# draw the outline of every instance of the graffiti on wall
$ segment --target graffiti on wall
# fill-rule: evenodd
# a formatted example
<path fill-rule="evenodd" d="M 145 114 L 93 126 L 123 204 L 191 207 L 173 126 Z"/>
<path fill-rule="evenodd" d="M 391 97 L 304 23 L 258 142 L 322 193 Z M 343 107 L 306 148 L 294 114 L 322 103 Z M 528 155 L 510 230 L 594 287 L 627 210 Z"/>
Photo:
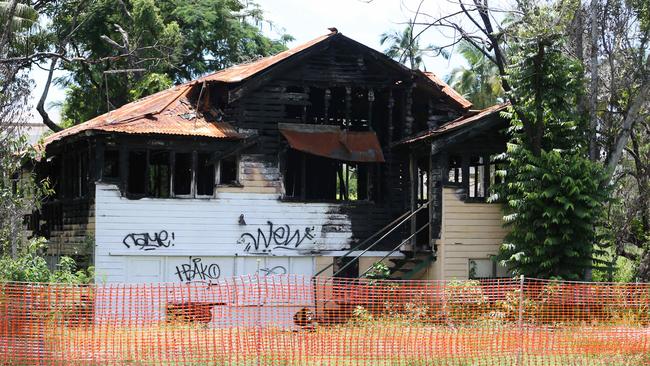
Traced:
<path fill-rule="evenodd" d="M 123 239 L 123 244 L 128 248 L 137 248 L 146 251 L 155 250 L 159 248 L 167 248 L 174 245 L 173 241 L 175 237 L 174 231 L 169 234 L 166 230 L 162 230 L 152 234 L 146 232 L 144 233 L 131 233 L 126 235 Z"/>
<path fill-rule="evenodd" d="M 292 229 L 290 225 L 275 225 L 272 221 L 267 221 L 267 228 L 258 228 L 256 232 L 248 232 L 241 235 L 237 243 L 243 245 L 245 252 L 257 252 L 268 253 L 275 249 L 280 249 L 295 250 L 302 244 L 306 242 L 313 242 L 315 227 L 305 227 L 304 230 L 296 229 Z"/>
<path fill-rule="evenodd" d="M 287 269 L 283 266 L 273 266 L 275 267 L 260 268 L 260 272 L 263 276 L 282 275 L 283 275 L 287 274 Z"/>
<path fill-rule="evenodd" d="M 202 262 L 202 258 L 198 257 L 189 257 L 189 263 L 180 264 L 176 266 L 176 274 L 181 282 L 206 281 L 210 282 L 211 281 L 218 280 L 221 274 L 220 267 L 215 263 L 207 264 Z"/>

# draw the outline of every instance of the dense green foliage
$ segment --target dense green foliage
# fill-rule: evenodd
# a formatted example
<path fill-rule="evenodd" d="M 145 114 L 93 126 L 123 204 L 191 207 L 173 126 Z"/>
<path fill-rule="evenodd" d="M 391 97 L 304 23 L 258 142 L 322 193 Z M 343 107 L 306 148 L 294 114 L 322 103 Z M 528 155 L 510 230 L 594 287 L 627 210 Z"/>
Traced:
<path fill-rule="evenodd" d="M 66 97 L 62 110 L 63 124 L 70 125 L 82 122 L 141 97 L 168 88 L 175 82 L 181 82 L 205 73 L 278 52 L 285 49 L 285 42 L 292 38 L 284 36 L 278 41 L 269 40 L 253 23 L 264 22 L 260 8 L 235 0 L 203 0 L 190 2 L 175 0 L 133 0 L 117 2 L 107 0 L 89 2 L 79 1 L 61 3 L 57 2 L 42 8 L 42 14 L 51 19 L 52 23 L 48 35 L 50 43 L 59 43 L 68 53 L 68 58 L 73 56 L 84 60 L 79 62 L 64 62 L 63 67 L 69 74 L 57 82 L 66 87 Z M 105 73 L 108 71 L 121 71 L 117 73 Z"/>
<path fill-rule="evenodd" d="M 75 261 L 71 258 L 67 257 L 62 257 L 59 262 L 55 271 L 50 270 L 46 261 L 40 253 L 45 247 L 45 241 L 42 239 L 34 239 L 21 249 L 17 256 L 13 257 L 6 255 L 0 257 L 0 281 L 44 282 L 71 283 L 89 283 L 93 281 L 94 276 L 92 267 L 87 270 L 77 270 Z"/>
<path fill-rule="evenodd" d="M 508 70 L 508 81 L 514 86 L 508 97 L 515 102 L 510 112 L 512 138 L 504 157 L 508 162 L 506 181 L 495 196 L 504 198 L 506 215 L 504 219 L 511 229 L 502 247 L 499 257 L 515 273 L 533 277 L 575 279 L 582 279 L 595 262 L 594 247 L 597 225 L 603 214 L 609 191 L 605 188 L 606 175 L 601 165 L 588 160 L 585 121 L 577 109 L 577 101 L 584 89 L 581 66 L 564 52 L 564 40 L 561 35 L 561 8 L 537 7 L 514 31 L 517 40 L 511 43 L 511 64 Z"/>
<path fill-rule="evenodd" d="M 603 204 L 607 199 L 607 190 L 601 188 L 601 183 L 606 177 L 600 165 L 576 154 L 557 150 L 543 151 L 539 157 L 513 144 L 508 152 L 510 163 L 508 173 L 513 175 L 512 179 L 507 185 L 507 210 L 511 213 L 504 218 L 513 228 L 502 247 L 501 256 L 517 274 L 524 274 L 530 277 L 576 279 L 583 278 L 585 271 L 593 266 L 593 251 L 592 246 L 596 237 L 594 226 L 603 217 Z"/>

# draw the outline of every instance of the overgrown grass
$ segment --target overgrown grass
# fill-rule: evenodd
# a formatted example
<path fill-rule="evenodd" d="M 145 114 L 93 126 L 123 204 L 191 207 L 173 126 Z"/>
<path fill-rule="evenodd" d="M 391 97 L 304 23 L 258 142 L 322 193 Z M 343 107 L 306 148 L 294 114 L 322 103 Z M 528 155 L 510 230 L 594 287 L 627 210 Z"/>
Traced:
<path fill-rule="evenodd" d="M 278 328 L 207 328 L 203 326 L 162 324 L 153 326 L 126 328 L 102 326 L 88 329 L 68 328 L 49 329 L 45 335 L 44 357 L 56 364 L 77 365 L 131 364 L 144 365 L 231 365 L 235 366 L 260 365 L 405 365 L 512 365 L 519 361 L 521 365 L 643 365 L 650 363 L 650 356 L 647 351 L 650 334 L 646 329 L 627 329 L 606 327 L 546 328 L 529 328 L 522 330 L 508 326 L 496 327 L 474 326 L 451 327 L 396 323 L 372 320 L 331 327 L 321 327 L 313 331 L 294 331 Z M 11 364 L 21 364 L 21 358 L 4 355 Z"/>

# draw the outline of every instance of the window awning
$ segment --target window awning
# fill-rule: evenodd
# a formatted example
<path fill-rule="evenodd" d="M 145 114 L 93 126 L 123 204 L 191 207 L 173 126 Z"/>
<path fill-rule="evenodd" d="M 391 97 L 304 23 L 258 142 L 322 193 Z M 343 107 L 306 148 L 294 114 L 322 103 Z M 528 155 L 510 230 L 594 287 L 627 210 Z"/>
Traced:
<path fill-rule="evenodd" d="M 342 130 L 337 126 L 321 125 L 289 124 L 279 123 L 279 130 L 286 139 L 292 148 L 304 152 L 311 154 L 344 161 L 359 162 L 384 162 L 384 158 L 376 133 L 371 131 L 350 131 Z"/>

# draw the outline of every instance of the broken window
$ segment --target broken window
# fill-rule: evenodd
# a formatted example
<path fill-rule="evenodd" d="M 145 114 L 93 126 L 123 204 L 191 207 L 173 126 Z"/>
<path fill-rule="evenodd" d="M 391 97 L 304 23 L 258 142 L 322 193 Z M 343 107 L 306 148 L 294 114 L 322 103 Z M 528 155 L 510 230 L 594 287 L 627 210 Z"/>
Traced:
<path fill-rule="evenodd" d="M 304 121 L 306 113 L 306 107 L 308 103 L 308 96 L 303 87 L 295 86 L 290 86 L 285 89 L 284 98 L 286 98 L 285 109 L 285 115 L 286 119 L 300 123 Z"/>
<path fill-rule="evenodd" d="M 166 198 L 170 197 L 170 153 L 167 151 L 154 150 L 149 152 L 148 177 L 148 196 L 159 198 Z"/>
<path fill-rule="evenodd" d="M 306 109 L 306 122 L 316 124 L 326 124 L 325 113 L 326 113 L 325 108 L 325 89 L 314 87 L 310 87 L 309 94 L 309 102 Z"/>
<path fill-rule="evenodd" d="M 428 176 L 428 170 L 418 167 L 417 171 L 418 177 L 417 198 L 419 202 L 426 202 L 428 199 L 428 183 L 429 185 Z"/>
<path fill-rule="evenodd" d="M 88 192 L 88 181 L 89 177 L 88 160 L 88 151 L 83 151 L 81 152 L 72 152 L 64 155 L 62 161 L 62 175 L 60 178 L 60 189 L 63 197 L 68 198 L 77 198 L 86 196 Z"/>
<path fill-rule="evenodd" d="M 484 158 L 480 156 L 471 156 L 469 163 L 469 198 L 486 198 L 486 177 L 485 172 L 486 164 Z"/>
<path fill-rule="evenodd" d="M 146 151 L 130 151 L 128 155 L 128 170 L 127 193 L 134 195 L 145 195 L 145 189 L 147 166 L 147 155 Z"/>
<path fill-rule="evenodd" d="M 204 196 L 211 196 L 214 194 L 215 176 L 215 168 L 214 163 L 211 162 L 211 155 L 208 153 L 197 153 L 197 173 L 196 177 L 197 183 L 197 195 Z"/>
<path fill-rule="evenodd" d="M 455 183 L 457 184 L 462 183 L 463 179 L 462 178 L 462 161 L 460 156 L 453 155 L 449 157 L 448 164 L 448 172 L 447 177 L 448 183 Z"/>
<path fill-rule="evenodd" d="M 362 163 L 346 162 L 305 153 L 290 148 L 286 155 L 286 164 L 283 170 L 285 197 L 303 200 L 348 201 L 375 199 L 377 195 L 378 185 L 374 183 L 380 176 L 377 166 L 369 163 Z"/>
<path fill-rule="evenodd" d="M 225 158 L 220 161 L 219 178 L 219 184 L 223 185 L 234 184 L 238 184 L 238 170 L 237 157 L 233 155 Z"/>
<path fill-rule="evenodd" d="M 184 196 L 191 195 L 192 191 L 192 171 L 193 173 L 192 164 L 192 153 L 175 153 L 174 168 L 173 190 L 175 196 Z"/>
<path fill-rule="evenodd" d="M 336 198 L 337 200 L 352 201 L 358 199 L 358 171 L 357 164 L 344 163 L 340 163 L 337 175 L 337 191 Z"/>
<path fill-rule="evenodd" d="M 114 149 L 107 149 L 104 153 L 103 176 L 104 179 L 115 179 L 119 178 L 120 174 L 119 163 L 120 158 L 119 151 Z"/>
<path fill-rule="evenodd" d="M 215 165 L 212 161 L 212 154 L 205 152 L 175 152 L 159 150 L 143 151 L 128 151 L 128 164 L 127 193 L 134 196 L 143 196 L 159 198 L 180 197 L 209 196 L 214 195 L 215 177 Z M 236 182 L 236 158 L 234 163 L 227 159 L 226 160 L 222 177 L 227 184 Z"/>

